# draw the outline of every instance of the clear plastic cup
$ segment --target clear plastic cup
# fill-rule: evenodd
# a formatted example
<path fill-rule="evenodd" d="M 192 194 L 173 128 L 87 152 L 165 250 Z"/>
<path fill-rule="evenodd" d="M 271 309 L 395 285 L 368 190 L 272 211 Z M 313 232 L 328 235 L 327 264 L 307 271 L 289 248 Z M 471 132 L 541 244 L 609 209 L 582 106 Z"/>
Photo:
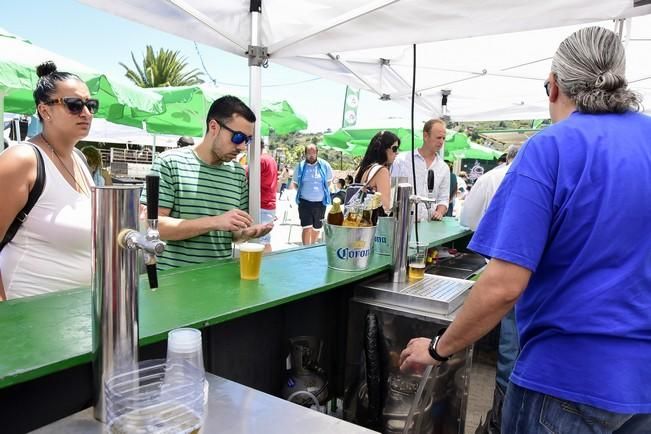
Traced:
<path fill-rule="evenodd" d="M 424 242 L 412 242 L 409 244 L 408 259 L 408 276 L 410 280 L 419 280 L 424 278 L 426 265 L 425 261 L 428 248 L 428 243 Z"/>
<path fill-rule="evenodd" d="M 200 381 L 205 380 L 205 374 L 203 358 L 202 336 L 200 330 L 192 328 L 180 328 L 172 330 L 168 334 L 166 366 L 167 364 L 167 375 L 169 378 L 165 381 L 171 381 L 175 375 L 181 375 L 181 380 L 188 376 L 198 376 Z"/>
<path fill-rule="evenodd" d="M 239 249 L 240 251 L 240 277 L 244 280 L 259 280 L 261 264 L 264 248 L 263 244 L 248 242 L 240 245 Z"/>

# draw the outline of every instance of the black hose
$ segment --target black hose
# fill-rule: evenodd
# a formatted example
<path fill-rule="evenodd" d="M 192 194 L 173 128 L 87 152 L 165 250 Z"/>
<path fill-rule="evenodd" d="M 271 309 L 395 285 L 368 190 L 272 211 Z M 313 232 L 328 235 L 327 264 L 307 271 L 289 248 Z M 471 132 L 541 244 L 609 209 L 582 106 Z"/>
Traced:
<path fill-rule="evenodd" d="M 380 429 L 382 409 L 381 374 L 381 361 L 378 335 L 379 331 L 378 320 L 375 314 L 368 312 L 366 317 L 364 341 L 366 368 L 366 377 L 368 396 L 368 427 L 375 430 Z"/>

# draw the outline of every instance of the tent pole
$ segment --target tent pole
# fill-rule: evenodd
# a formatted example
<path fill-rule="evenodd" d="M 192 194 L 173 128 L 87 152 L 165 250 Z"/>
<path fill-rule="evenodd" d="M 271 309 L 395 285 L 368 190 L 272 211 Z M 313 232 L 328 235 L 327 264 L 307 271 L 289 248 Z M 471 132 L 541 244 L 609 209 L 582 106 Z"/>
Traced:
<path fill-rule="evenodd" d="M 251 108 L 255 115 L 257 120 L 254 125 L 254 131 L 253 140 L 248 149 L 249 179 L 249 212 L 256 224 L 260 222 L 260 207 L 261 203 L 260 190 L 261 181 L 260 166 L 260 157 L 261 149 L 260 145 L 261 119 L 261 66 L 267 62 L 266 53 L 266 48 L 260 46 L 261 40 L 260 30 L 262 6 L 262 0 L 251 0 L 250 4 L 251 20 L 251 41 L 247 53 L 249 60 L 249 100 Z"/>
<path fill-rule="evenodd" d="M 4 136 L 4 101 L 5 95 L 4 93 L 0 93 L 0 119 L 2 119 L 2 123 L 3 127 L 2 131 L 3 133 L 3 138 Z"/>

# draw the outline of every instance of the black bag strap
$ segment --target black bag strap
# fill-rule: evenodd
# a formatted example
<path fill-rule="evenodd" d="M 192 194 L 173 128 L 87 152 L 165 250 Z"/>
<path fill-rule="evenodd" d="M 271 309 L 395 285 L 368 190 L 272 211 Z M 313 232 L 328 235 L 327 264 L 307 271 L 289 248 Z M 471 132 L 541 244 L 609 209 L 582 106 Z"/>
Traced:
<path fill-rule="evenodd" d="M 35 145 L 31 144 L 37 158 L 37 175 L 33 187 L 29 193 L 27 202 L 15 218 L 9 227 L 4 237 L 0 243 L 0 251 L 12 240 L 32 209 L 42 194 L 45 183 L 46 176 L 43 158 L 40 152 Z"/>

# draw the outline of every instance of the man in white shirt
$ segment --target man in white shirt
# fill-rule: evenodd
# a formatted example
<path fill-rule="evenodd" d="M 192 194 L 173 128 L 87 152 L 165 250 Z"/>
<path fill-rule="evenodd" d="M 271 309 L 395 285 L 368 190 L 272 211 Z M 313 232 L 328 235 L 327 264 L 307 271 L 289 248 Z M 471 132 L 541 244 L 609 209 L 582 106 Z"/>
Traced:
<path fill-rule="evenodd" d="M 440 153 L 445 140 L 446 133 L 445 122 L 440 119 L 431 119 L 425 123 L 423 130 L 423 143 L 422 147 L 413 152 L 416 174 L 416 181 L 415 190 L 417 195 L 425 197 L 428 193 L 427 186 L 428 170 L 432 169 L 434 173 L 434 196 L 436 200 L 436 207 L 430 208 L 429 215 L 427 208 L 423 205 L 419 205 L 417 214 L 418 220 L 441 220 L 446 213 L 449 204 L 450 172 Z M 391 168 L 391 177 L 407 177 L 413 186 L 412 152 L 398 154 Z"/>
<path fill-rule="evenodd" d="M 512 144 L 507 150 L 506 155 L 506 163 L 499 166 L 482 175 L 475 183 L 465 199 L 461 213 L 460 220 L 461 225 L 466 226 L 475 232 L 481 219 L 485 213 L 492 199 L 508 170 L 520 147 Z"/>

